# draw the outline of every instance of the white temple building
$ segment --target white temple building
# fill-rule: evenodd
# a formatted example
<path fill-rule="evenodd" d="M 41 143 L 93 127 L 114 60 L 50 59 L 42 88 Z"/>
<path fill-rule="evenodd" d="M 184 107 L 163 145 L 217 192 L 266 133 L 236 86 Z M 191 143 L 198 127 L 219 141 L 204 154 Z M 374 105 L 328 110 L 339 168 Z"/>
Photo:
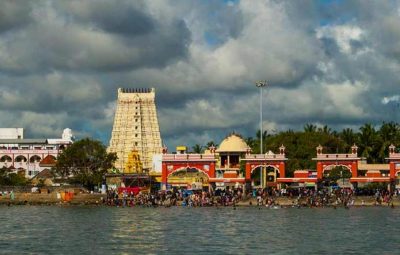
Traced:
<path fill-rule="evenodd" d="M 74 139 L 71 129 L 67 128 L 63 130 L 61 138 L 37 139 L 25 139 L 23 135 L 23 128 L 0 128 L 0 168 L 6 167 L 12 172 L 20 174 L 27 178 L 31 178 L 43 170 L 51 168 L 54 164 L 60 152 L 73 143 Z"/>

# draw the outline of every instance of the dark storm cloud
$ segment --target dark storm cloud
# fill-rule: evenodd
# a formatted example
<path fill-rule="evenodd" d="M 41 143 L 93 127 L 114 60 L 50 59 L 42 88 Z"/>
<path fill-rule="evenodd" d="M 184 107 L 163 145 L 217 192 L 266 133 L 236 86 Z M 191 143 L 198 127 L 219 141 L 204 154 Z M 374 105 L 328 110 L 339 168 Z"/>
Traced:
<path fill-rule="evenodd" d="M 301 129 L 305 123 L 329 124 L 336 128 L 356 126 L 365 122 L 377 123 L 392 120 L 396 115 L 386 113 L 393 111 L 400 97 L 400 42 L 399 1 L 311 1 L 244 0 L 240 1 L 120 1 L 116 3 L 109 1 L 0 1 L 0 103 L 1 127 L 23 126 L 29 135 L 39 137 L 58 136 L 64 127 L 71 127 L 78 137 L 93 136 L 108 142 L 115 110 L 116 88 L 121 87 L 156 87 L 158 114 L 162 136 L 167 145 L 205 143 L 211 140 L 218 142 L 229 132 L 236 131 L 245 136 L 253 136 L 259 125 L 259 91 L 253 82 L 267 79 L 270 85 L 264 92 L 264 128 L 268 130 Z"/>
<path fill-rule="evenodd" d="M 99 1 L 93 2 L 93 0 L 90 4 L 86 3 L 82 3 L 82 4 L 77 11 L 74 7 L 74 2 L 67 10 L 67 15 L 70 15 L 85 25 L 91 25 L 106 32 L 118 34 L 122 36 L 128 36 L 137 37 L 152 32 L 157 25 L 158 21 L 155 20 L 149 15 L 140 10 L 141 6 L 134 6 L 133 4 L 129 4 L 125 2 L 121 2 L 118 4 L 108 1 Z M 86 11 L 82 12 L 81 8 L 86 8 Z"/>
<path fill-rule="evenodd" d="M 9 31 L 15 29 L 19 28 L 27 24 L 31 19 L 30 14 L 31 10 L 31 6 L 30 1 L 22 1 L 4 0 L 0 2 L 0 33 Z"/>
<path fill-rule="evenodd" d="M 71 1 L 72 6 L 52 4 L 38 4 L 43 2 L 39 1 L 33 7 L 33 21 L 25 30 L 15 32 L 11 34 L 0 43 L 5 53 L 0 55 L 0 71 L 8 73 L 16 73 L 20 75 L 26 73 L 50 72 L 54 70 L 79 72 L 116 71 L 130 70 L 145 67 L 161 67 L 187 56 L 187 48 L 190 42 L 190 33 L 183 20 L 174 17 L 168 21 L 158 20 L 129 5 L 123 3 L 116 5 L 109 2 L 99 2 L 95 1 L 85 2 Z"/>

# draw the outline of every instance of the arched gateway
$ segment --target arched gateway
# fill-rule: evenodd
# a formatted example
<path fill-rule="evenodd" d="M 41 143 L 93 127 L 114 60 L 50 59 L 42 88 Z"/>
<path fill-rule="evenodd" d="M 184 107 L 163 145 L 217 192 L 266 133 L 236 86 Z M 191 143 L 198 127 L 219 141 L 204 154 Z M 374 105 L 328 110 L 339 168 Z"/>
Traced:
<path fill-rule="evenodd" d="M 358 166 L 358 162 L 360 159 L 357 154 L 358 147 L 354 144 L 351 148 L 351 153 L 343 154 L 326 154 L 322 152 L 323 148 L 320 144 L 316 149 L 317 151 L 317 157 L 312 159 L 317 162 L 317 177 L 320 181 L 323 177 L 324 171 L 332 169 L 333 167 L 340 166 L 347 168 L 351 173 L 353 178 L 357 177 Z"/>
<path fill-rule="evenodd" d="M 187 174 L 186 179 L 181 176 L 181 180 L 183 179 L 185 183 L 176 183 L 181 185 L 186 185 L 189 189 L 193 183 L 200 183 L 203 185 L 207 185 L 210 178 L 215 178 L 215 164 L 216 160 L 214 155 L 195 154 L 168 154 L 164 152 L 162 156 L 162 188 L 163 190 L 167 189 L 169 182 L 168 180 L 173 177 L 180 174 Z"/>
<path fill-rule="evenodd" d="M 247 152 L 244 159 L 241 160 L 245 162 L 245 178 L 247 183 L 251 182 L 251 176 L 253 172 L 257 169 L 261 169 L 261 179 L 266 179 L 266 168 L 270 167 L 274 169 L 275 179 L 277 174 L 279 174 L 279 177 L 285 177 L 285 161 L 287 161 L 285 154 L 285 147 L 282 145 L 279 149 L 279 154 L 275 154 L 271 152 L 271 151 L 265 154 L 250 154 L 250 148 Z M 260 185 L 265 187 L 265 182 L 261 181 Z"/>

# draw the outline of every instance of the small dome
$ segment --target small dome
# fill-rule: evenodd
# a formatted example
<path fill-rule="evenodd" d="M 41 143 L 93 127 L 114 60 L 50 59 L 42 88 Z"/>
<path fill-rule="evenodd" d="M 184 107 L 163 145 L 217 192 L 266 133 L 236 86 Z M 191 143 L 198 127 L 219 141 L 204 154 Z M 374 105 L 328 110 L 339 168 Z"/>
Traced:
<path fill-rule="evenodd" d="M 231 134 L 221 142 L 221 143 L 216 151 L 219 152 L 246 152 L 248 147 L 248 146 L 246 143 L 239 135 L 235 134 Z"/>
<path fill-rule="evenodd" d="M 63 131 L 62 135 L 62 139 L 67 140 L 73 140 L 73 136 L 72 131 L 70 128 L 65 128 Z"/>

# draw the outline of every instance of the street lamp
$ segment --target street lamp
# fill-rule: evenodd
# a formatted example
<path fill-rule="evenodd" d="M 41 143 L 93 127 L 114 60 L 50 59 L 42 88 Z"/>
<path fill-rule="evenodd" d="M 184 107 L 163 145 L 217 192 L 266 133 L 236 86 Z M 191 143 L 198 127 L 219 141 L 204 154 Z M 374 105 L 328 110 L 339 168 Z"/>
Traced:
<path fill-rule="evenodd" d="M 256 84 L 256 87 L 260 88 L 260 154 L 263 154 L 263 125 L 262 120 L 263 116 L 262 111 L 262 93 L 263 87 L 267 86 L 267 84 L 266 80 L 262 80 L 264 81 L 258 81 L 254 84 Z M 261 165 L 260 176 L 260 186 L 263 187 L 263 168 Z"/>

